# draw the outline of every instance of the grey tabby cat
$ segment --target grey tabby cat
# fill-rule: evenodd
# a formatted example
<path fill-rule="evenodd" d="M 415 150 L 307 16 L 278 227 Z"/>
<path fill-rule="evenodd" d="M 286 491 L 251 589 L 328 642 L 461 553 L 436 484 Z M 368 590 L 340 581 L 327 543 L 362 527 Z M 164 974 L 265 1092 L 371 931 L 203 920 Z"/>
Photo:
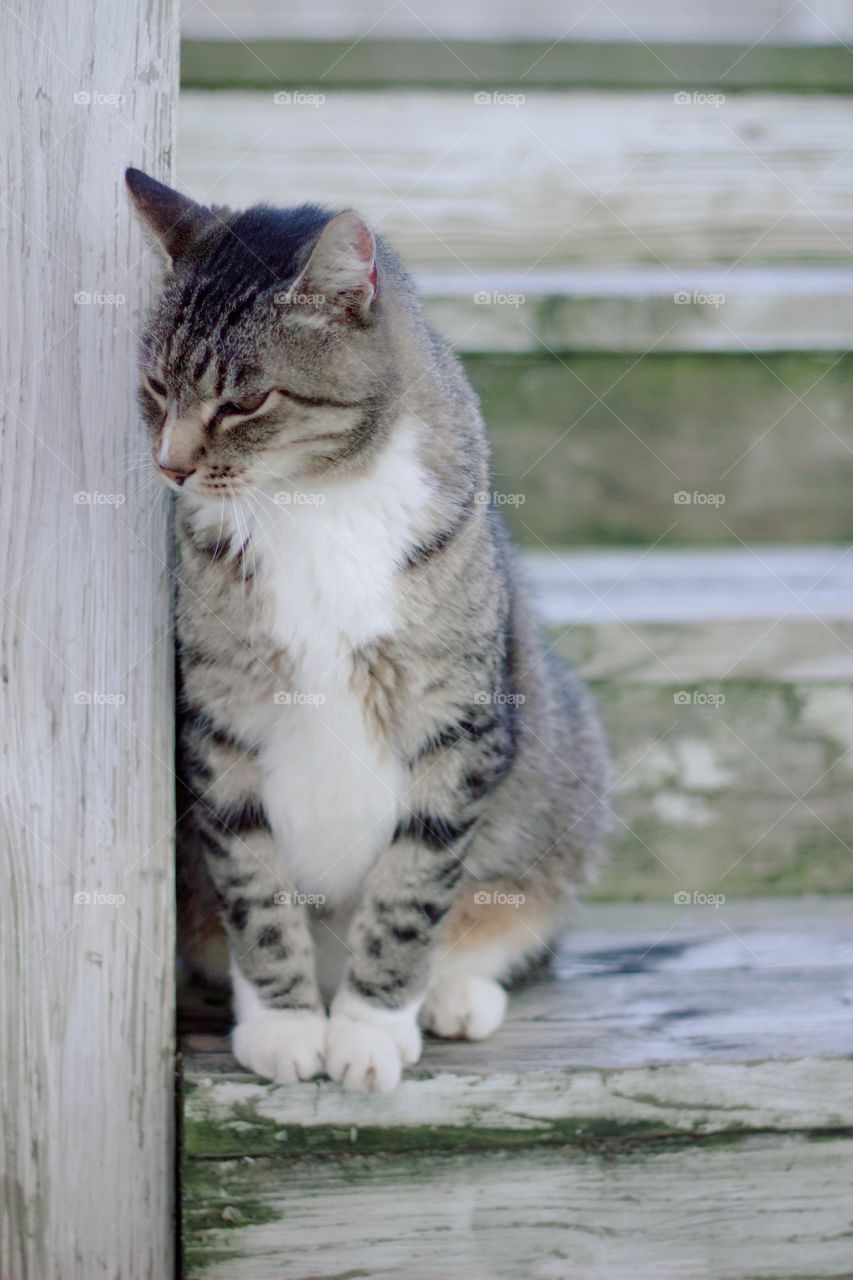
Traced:
<path fill-rule="evenodd" d="M 442 1037 L 483 1038 L 498 1028 L 505 1012 L 507 979 L 550 945 L 563 924 L 577 884 L 593 865 L 606 830 L 607 759 L 591 695 L 547 650 L 517 576 L 501 521 L 489 502 L 489 458 L 479 407 L 457 359 L 425 322 L 410 279 L 393 253 L 353 211 L 258 206 L 241 213 L 202 207 L 135 169 L 126 177 L 136 207 L 169 258 L 170 269 L 142 343 L 140 400 L 158 469 L 177 495 L 180 559 L 177 612 L 181 689 L 179 858 L 183 948 L 191 966 L 209 975 L 216 955 L 220 913 L 227 935 L 236 1018 L 232 1049 L 244 1067 L 282 1082 L 326 1074 L 354 1091 L 390 1090 L 421 1053 L 421 1027 Z"/>

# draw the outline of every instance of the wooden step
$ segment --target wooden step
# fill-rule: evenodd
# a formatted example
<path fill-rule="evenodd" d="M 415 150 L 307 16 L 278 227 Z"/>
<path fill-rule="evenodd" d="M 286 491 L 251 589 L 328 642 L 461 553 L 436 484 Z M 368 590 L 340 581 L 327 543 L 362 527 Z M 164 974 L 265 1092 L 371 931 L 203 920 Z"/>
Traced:
<path fill-rule="evenodd" d="M 494 486 L 517 539 L 532 549 L 561 544 L 728 544 L 737 548 L 744 541 L 845 541 L 853 537 L 853 511 L 849 498 L 853 464 L 853 357 L 844 354 L 722 355 L 677 354 L 671 355 L 555 354 L 467 355 L 464 364 L 481 399 L 494 451 Z"/>
<path fill-rule="evenodd" d="M 623 1276 L 752 1280 L 758 1277 L 839 1277 L 849 1272 L 849 1182 L 853 1172 L 853 1024 L 850 1020 L 853 899 L 585 906 L 550 974 L 514 995 L 507 1024 L 485 1045 L 428 1041 L 423 1059 L 390 1097 L 347 1095 L 327 1081 L 286 1087 L 256 1080 L 237 1067 L 222 1036 L 208 1030 L 184 1035 L 182 1065 L 184 1275 L 209 1280 L 330 1280 L 334 1277 L 415 1275 L 420 1280 L 516 1280 L 522 1275 L 551 1280 L 612 1280 Z"/>
<path fill-rule="evenodd" d="M 357 40 L 373 36 L 384 41 L 410 37 L 419 41 L 488 39 L 496 44 L 525 39 L 560 41 L 570 35 L 576 40 L 671 42 L 822 46 L 853 40 L 853 13 L 837 0 L 809 0 L 809 4 L 790 4 L 788 0 L 751 0 L 748 6 L 737 0 L 718 0 L 712 5 L 677 6 L 670 0 L 619 0 L 590 4 L 588 0 L 565 0 L 557 7 L 552 0 L 530 0 L 521 7 L 516 0 L 470 0 L 464 7 L 451 0 L 409 0 L 388 4 L 386 0 L 317 0 L 310 6 L 284 6 L 277 0 L 208 0 L 203 4 L 190 4 L 181 18 L 185 37 L 248 40 L 254 38 Z"/>
<path fill-rule="evenodd" d="M 626 268 L 522 268 L 498 270 L 426 269 L 414 273 L 431 322 L 462 353 L 564 353 L 569 352 L 646 353 L 751 353 L 847 351 L 853 341 L 853 269 L 838 267 L 778 267 L 680 270 L 660 266 Z"/>
<path fill-rule="evenodd" d="M 849 804 L 853 741 L 853 548 L 759 548 L 711 553 L 630 550 L 585 553 L 544 550 L 527 559 L 542 615 L 548 620 L 554 649 L 573 660 L 597 692 L 614 758 L 616 782 L 612 794 L 617 819 L 610 860 L 592 894 L 607 897 L 658 898 L 680 891 L 743 893 L 853 890 L 853 810 Z"/>
<path fill-rule="evenodd" d="M 358 207 L 393 242 L 409 265 L 472 268 L 590 265 L 848 264 L 853 235 L 853 166 L 848 158 L 853 100 L 838 96 L 759 93 L 728 97 L 723 104 L 675 101 L 673 93 L 530 92 L 523 103 L 479 102 L 471 91 L 353 93 L 308 86 L 305 94 L 276 104 L 274 92 L 221 94 L 186 90 L 181 99 L 178 157 L 178 178 L 198 198 L 228 204 L 313 200 Z"/>
<path fill-rule="evenodd" d="M 508 4 L 392 3 L 376 0 L 347 4 L 332 0 L 306 7 L 283 6 L 275 0 L 217 0 L 212 4 L 190 6 L 183 21 L 182 78 L 185 84 L 208 87 L 325 84 L 376 88 L 390 84 L 518 87 L 583 85 L 689 87 L 714 85 L 729 90 L 763 87 L 851 90 L 851 53 L 844 43 L 853 37 L 848 11 L 838 4 L 785 5 L 774 0 L 679 7 L 661 0 L 655 4 L 624 0 L 617 4 L 562 3 Z"/>
<path fill-rule="evenodd" d="M 504 42 L 478 39 L 328 39 L 232 38 L 220 27 L 211 38 L 184 37 L 181 48 L 181 81 L 184 88 L 219 89 L 338 87 L 378 91 L 388 86 L 468 88 L 515 92 L 541 88 L 660 89 L 731 93 L 747 89 L 849 92 L 851 87 L 851 55 L 843 45 L 763 45 L 617 41 L 516 40 Z"/>

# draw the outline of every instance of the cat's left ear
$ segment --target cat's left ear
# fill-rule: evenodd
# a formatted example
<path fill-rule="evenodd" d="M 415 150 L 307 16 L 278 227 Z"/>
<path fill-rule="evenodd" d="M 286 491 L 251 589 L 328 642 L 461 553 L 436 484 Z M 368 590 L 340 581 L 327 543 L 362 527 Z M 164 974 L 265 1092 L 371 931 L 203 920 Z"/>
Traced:
<path fill-rule="evenodd" d="M 370 229 L 354 210 L 346 210 L 330 220 L 324 228 L 303 271 L 289 291 L 290 298 L 296 304 L 303 303 L 326 313 L 333 320 L 344 321 L 367 317 L 378 291 L 378 281 L 375 239 Z"/>
<path fill-rule="evenodd" d="M 207 227 L 214 216 L 212 211 L 135 168 L 128 168 L 125 173 L 126 182 L 136 209 L 173 266 L 187 253 L 201 232 Z"/>

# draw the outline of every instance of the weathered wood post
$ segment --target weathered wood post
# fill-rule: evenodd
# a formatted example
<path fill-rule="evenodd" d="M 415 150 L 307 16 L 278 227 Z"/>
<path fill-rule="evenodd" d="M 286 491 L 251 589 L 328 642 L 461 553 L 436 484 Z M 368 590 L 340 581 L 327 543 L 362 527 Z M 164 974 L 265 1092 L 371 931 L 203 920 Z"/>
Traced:
<path fill-rule="evenodd" d="M 0 776 L 0 1271 L 1 1280 L 168 1280 L 172 1273 L 173 940 L 171 647 L 168 612 L 166 520 L 155 487 L 145 491 L 129 466 L 145 450 L 132 395 L 136 320 L 154 264 L 126 202 L 122 170 L 129 162 L 169 177 L 178 82 L 178 5 L 168 0 L 121 6 L 106 0 L 49 0 L 39 7 L 15 0 L 0 9 L 3 54 L 0 213 L 3 258 L 0 339 L 0 591 L 3 595 Z"/>

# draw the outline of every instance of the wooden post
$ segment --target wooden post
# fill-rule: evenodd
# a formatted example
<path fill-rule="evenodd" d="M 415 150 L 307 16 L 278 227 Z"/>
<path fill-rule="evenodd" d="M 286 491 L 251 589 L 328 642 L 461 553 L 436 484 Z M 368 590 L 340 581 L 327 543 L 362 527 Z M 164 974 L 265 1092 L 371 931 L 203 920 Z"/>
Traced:
<path fill-rule="evenodd" d="M 13 0 L 0 8 L 3 51 L 0 216 L 3 258 L 0 339 L 0 591 L 3 595 L 0 701 L 0 1264 L 1 1280 L 167 1280 L 172 1274 L 173 943 L 171 638 L 169 634 L 166 519 L 163 496 L 130 467 L 146 448 L 133 401 L 136 332 L 155 264 L 125 199 L 123 172 L 129 162 L 169 179 L 178 78 L 178 12 L 173 0 L 128 5 L 106 0 L 49 0 L 40 6 Z"/>

